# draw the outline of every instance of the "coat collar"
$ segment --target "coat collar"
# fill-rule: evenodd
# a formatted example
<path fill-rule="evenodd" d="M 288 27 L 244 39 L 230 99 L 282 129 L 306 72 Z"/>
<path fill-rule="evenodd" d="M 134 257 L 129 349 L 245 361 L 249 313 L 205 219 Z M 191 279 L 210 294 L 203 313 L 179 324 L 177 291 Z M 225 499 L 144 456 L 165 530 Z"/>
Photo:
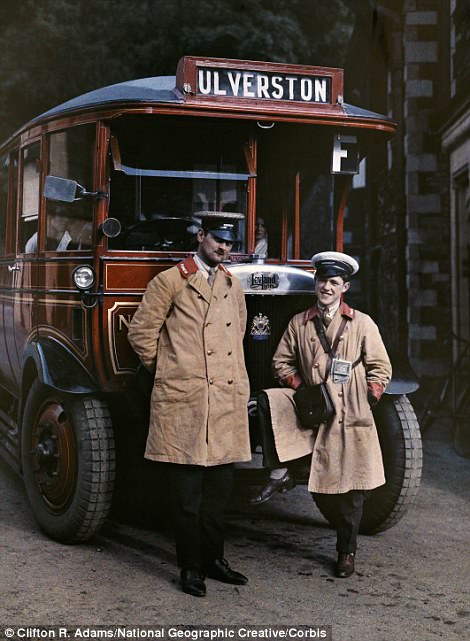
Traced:
<path fill-rule="evenodd" d="M 319 316 L 320 314 L 317 303 L 315 303 L 312 307 L 307 310 L 304 314 L 303 324 L 305 325 L 308 321 L 312 320 L 315 316 Z M 352 320 L 355 314 L 354 309 L 350 308 L 344 301 L 342 301 L 339 308 L 339 312 L 342 316 Z"/>
<path fill-rule="evenodd" d="M 188 281 L 188 285 L 192 288 L 205 300 L 210 304 L 213 298 L 216 299 L 221 291 L 225 288 L 232 286 L 232 275 L 222 264 L 217 271 L 222 274 L 215 278 L 213 289 L 209 285 L 207 279 L 203 274 L 194 260 L 193 255 L 186 259 L 177 265 L 181 275 Z M 227 278 L 221 278 L 224 274 Z"/>
<path fill-rule="evenodd" d="M 181 274 L 184 278 L 188 278 L 193 274 L 197 273 L 199 269 L 192 255 L 181 262 L 177 264 L 177 266 Z M 231 274 L 223 264 L 219 264 L 219 269 L 226 275 L 231 278 L 232 276 Z"/>

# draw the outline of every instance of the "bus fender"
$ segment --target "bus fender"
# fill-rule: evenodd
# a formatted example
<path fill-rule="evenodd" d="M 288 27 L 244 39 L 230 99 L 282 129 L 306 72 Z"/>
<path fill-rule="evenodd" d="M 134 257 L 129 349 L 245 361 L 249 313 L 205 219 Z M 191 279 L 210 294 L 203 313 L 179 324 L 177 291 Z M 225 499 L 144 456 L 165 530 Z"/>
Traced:
<path fill-rule="evenodd" d="M 99 389 L 97 384 L 74 353 L 68 348 L 53 338 L 47 337 L 31 342 L 25 350 L 24 359 L 26 365 L 30 359 L 34 359 L 38 377 L 43 384 L 63 392 L 78 394 L 96 393 Z M 25 371 L 28 369 L 25 364 Z"/>
<path fill-rule="evenodd" d="M 392 365 L 392 378 L 390 382 L 387 386 L 384 393 L 388 395 L 398 396 L 410 394 L 418 390 L 420 385 L 419 384 L 418 378 L 406 357 L 401 354 L 395 353 L 390 354 L 390 358 Z"/>

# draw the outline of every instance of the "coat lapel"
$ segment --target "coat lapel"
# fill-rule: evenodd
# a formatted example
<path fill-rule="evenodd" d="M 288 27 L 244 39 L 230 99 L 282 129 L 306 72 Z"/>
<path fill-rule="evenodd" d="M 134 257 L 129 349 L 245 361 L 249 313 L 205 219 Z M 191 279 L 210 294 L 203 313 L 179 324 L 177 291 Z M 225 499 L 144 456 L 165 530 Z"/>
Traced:
<path fill-rule="evenodd" d="M 199 269 L 196 273 L 192 274 L 188 277 L 188 283 L 199 295 L 203 297 L 206 302 L 210 303 L 212 298 L 212 290 L 207 280 Z"/>

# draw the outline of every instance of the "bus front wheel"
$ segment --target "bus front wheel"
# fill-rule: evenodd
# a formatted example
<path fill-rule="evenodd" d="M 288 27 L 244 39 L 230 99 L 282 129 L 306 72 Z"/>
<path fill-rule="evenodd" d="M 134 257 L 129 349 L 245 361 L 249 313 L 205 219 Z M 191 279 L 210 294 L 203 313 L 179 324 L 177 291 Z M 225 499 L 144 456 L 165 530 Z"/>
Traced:
<path fill-rule="evenodd" d="M 385 395 L 374 411 L 374 415 L 380 442 L 385 472 L 386 483 L 370 492 L 364 504 L 364 510 L 359 531 L 364 534 L 374 534 L 390 528 L 402 518 L 414 500 L 419 488 L 422 468 L 422 448 L 419 425 L 411 403 L 406 396 L 393 397 Z M 317 506 L 328 521 L 333 521 L 328 511 L 328 507 L 319 501 Z"/>
<path fill-rule="evenodd" d="M 22 452 L 22 469 L 26 491 L 35 517 L 42 530 L 50 537 L 63 543 L 75 543 L 88 540 L 99 530 L 110 509 L 115 473 L 115 457 L 113 433 L 109 409 L 104 401 L 94 396 L 80 396 L 63 393 L 43 385 L 36 379 L 30 390 L 26 400 L 22 424 L 21 446 Z"/>

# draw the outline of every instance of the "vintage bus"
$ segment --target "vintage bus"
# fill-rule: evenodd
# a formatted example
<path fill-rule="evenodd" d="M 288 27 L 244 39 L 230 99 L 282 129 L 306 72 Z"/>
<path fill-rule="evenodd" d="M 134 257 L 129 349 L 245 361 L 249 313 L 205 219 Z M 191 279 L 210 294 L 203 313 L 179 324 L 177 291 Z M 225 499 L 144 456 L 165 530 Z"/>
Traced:
<path fill-rule="evenodd" d="M 60 104 L 26 124 L 0 146 L 0 282 L 1 292 L 0 373 L 0 447 L 3 457 L 22 474 L 32 509 L 41 528 L 52 538 L 69 543 L 87 540 L 99 530 L 111 507 L 114 494 L 124 505 L 138 485 L 155 495 L 143 458 L 150 385 L 127 341 L 128 325 L 150 278 L 194 252 L 200 212 L 215 211 L 240 213 L 239 242 L 234 248 L 229 269 L 241 280 L 249 310 L 244 349 L 252 390 L 249 409 L 254 452 L 257 448 L 256 393 L 274 385 L 270 365 L 272 354 L 291 315 L 311 306 L 314 276 L 309 258 L 316 252 L 328 249 L 342 250 L 348 191 L 361 161 L 375 145 L 385 145 L 397 127 L 388 117 L 344 103 L 342 69 L 211 58 L 183 57 L 174 76 L 144 78 L 101 88 Z M 407 396 L 418 384 L 398 370 L 375 412 L 386 470 L 387 483 L 370 494 L 361 527 L 363 532 L 376 532 L 391 526 L 405 513 L 419 486 L 422 459 L 419 427 Z"/>

